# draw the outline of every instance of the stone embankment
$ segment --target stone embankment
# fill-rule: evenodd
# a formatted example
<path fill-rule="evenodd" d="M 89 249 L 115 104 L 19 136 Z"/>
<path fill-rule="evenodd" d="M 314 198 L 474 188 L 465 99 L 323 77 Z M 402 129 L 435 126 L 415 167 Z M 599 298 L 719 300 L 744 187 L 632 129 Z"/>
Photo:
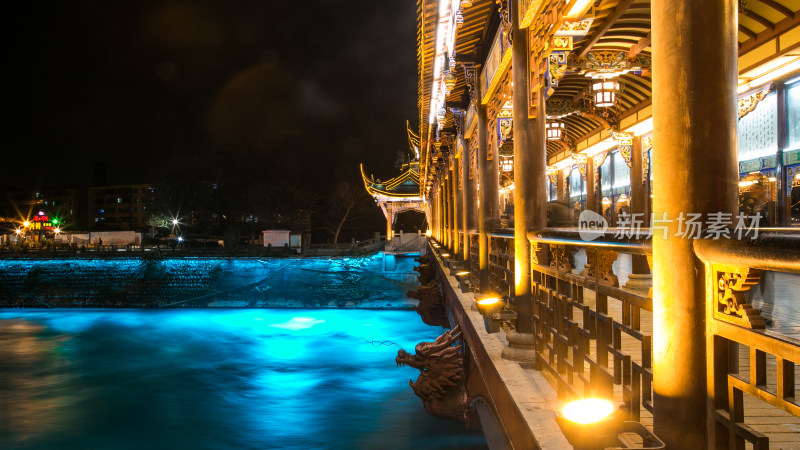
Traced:
<path fill-rule="evenodd" d="M 377 254 L 363 257 L 295 258 L 266 259 L 250 258 L 62 258 L 55 259 L 25 258 L 0 260 L 0 307 L 281 307 L 310 308 L 372 308 L 411 309 L 416 302 L 406 297 L 405 292 L 416 285 L 412 259 Z"/>

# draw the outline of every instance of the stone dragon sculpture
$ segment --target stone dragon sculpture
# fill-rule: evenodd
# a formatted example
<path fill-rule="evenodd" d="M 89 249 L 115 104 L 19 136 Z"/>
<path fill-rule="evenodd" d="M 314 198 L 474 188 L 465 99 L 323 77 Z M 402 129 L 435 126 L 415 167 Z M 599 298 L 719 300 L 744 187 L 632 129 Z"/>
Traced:
<path fill-rule="evenodd" d="M 421 317 L 424 323 L 429 325 L 447 327 L 449 323 L 446 316 L 444 305 L 444 301 L 436 275 L 436 270 L 434 266 L 430 255 L 424 255 L 417 259 L 421 264 L 413 269 L 421 274 L 417 277 L 421 285 L 416 291 L 408 290 L 407 295 L 412 298 L 418 299 L 419 303 L 415 309 Z"/>
<path fill-rule="evenodd" d="M 410 380 L 409 385 L 417 396 L 421 398 L 426 411 L 436 417 L 448 420 L 457 420 L 468 424 L 467 410 L 467 396 L 464 384 L 464 363 L 460 345 L 452 345 L 463 335 L 458 326 L 440 336 L 433 342 L 421 342 L 415 348 L 415 355 L 400 349 L 396 358 L 397 366 L 409 366 L 418 369 L 421 373 L 415 382 Z"/>

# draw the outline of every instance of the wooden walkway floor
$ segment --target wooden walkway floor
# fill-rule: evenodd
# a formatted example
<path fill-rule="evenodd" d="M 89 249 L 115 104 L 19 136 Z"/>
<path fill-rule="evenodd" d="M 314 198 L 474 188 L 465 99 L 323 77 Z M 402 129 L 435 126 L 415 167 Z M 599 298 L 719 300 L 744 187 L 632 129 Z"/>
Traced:
<path fill-rule="evenodd" d="M 762 313 L 768 320 L 768 329 L 800 340 L 800 276 L 769 272 L 764 275 L 762 283 L 753 288 L 753 293 L 749 299 L 756 308 L 762 308 Z M 754 397 L 744 394 L 745 424 L 770 438 L 770 449 L 800 449 L 800 418 L 772 406 Z M 631 356 L 632 360 L 641 363 L 642 354 L 640 341 L 623 333 L 622 338 L 622 351 Z M 614 268 L 621 286 L 626 282 L 630 273 L 630 255 L 621 255 Z M 768 389 L 776 393 L 777 367 L 774 357 L 768 356 L 767 363 Z M 739 353 L 740 373 L 747 378 L 749 373 L 749 348 L 740 344 Z M 622 322 L 622 313 L 621 302 L 612 298 L 608 298 L 608 314 L 618 322 Z M 641 311 L 641 332 L 652 335 L 652 312 Z M 640 405 L 641 423 L 652 430 L 653 422 L 652 414 Z M 584 302 L 594 309 L 595 297 L 593 290 L 584 289 Z M 615 386 L 615 400 L 622 402 L 622 386 Z M 795 385 L 800 387 L 800 370 L 795 369 Z M 574 319 L 582 325 L 582 316 L 575 311 Z M 581 261 L 577 257 L 576 266 L 582 267 Z M 747 444 L 746 449 L 753 449 L 752 445 Z"/>

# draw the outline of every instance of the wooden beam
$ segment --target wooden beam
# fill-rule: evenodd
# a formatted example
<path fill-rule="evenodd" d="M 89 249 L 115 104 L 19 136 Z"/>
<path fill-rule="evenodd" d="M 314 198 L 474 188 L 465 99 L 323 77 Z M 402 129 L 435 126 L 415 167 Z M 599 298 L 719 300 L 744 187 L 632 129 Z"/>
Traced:
<path fill-rule="evenodd" d="M 752 32 L 748 33 L 743 30 L 741 24 L 739 26 L 739 31 L 747 35 L 750 39 L 741 44 L 739 48 L 739 55 L 743 54 L 752 49 L 800 24 L 800 14 L 795 14 L 794 17 L 787 17 L 776 24 L 772 30 L 769 29 L 757 34 L 756 36 L 752 36 Z"/>
<path fill-rule="evenodd" d="M 648 33 L 645 37 L 641 38 L 635 45 L 631 47 L 630 51 L 628 53 L 628 58 L 632 58 L 642 52 L 646 47 L 650 45 L 651 39 L 651 33 Z"/>
<path fill-rule="evenodd" d="M 578 56 L 581 57 L 585 57 L 586 53 L 591 49 L 594 44 L 596 44 L 606 31 L 608 31 L 625 12 L 636 0 L 622 0 L 612 12 L 602 26 L 600 26 L 582 48 Z"/>
<path fill-rule="evenodd" d="M 771 21 L 752 11 L 744 8 L 743 12 L 740 12 L 740 15 L 743 15 L 757 22 L 766 28 L 771 30 L 775 30 L 775 24 L 771 22 Z"/>
<path fill-rule="evenodd" d="M 740 24 L 738 26 L 738 31 L 746 35 L 750 39 L 755 39 L 757 35 L 756 33 Z"/>
<path fill-rule="evenodd" d="M 795 14 L 792 10 L 773 0 L 758 0 L 759 2 L 764 4 L 782 14 L 787 17 L 794 18 Z"/>

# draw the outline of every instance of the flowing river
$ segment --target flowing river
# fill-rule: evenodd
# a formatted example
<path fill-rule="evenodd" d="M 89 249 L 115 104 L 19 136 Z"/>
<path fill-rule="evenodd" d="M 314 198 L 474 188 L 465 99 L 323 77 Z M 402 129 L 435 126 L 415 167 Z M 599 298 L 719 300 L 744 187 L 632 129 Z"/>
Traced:
<path fill-rule="evenodd" d="M 395 366 L 396 344 L 411 352 L 419 341 L 432 341 L 444 330 L 423 324 L 414 311 L 241 309 L 235 310 L 0 310 L 0 449 L 466 449 L 487 448 L 481 431 L 465 431 L 462 424 L 429 417 L 407 383 L 419 375 L 417 369 Z"/>

